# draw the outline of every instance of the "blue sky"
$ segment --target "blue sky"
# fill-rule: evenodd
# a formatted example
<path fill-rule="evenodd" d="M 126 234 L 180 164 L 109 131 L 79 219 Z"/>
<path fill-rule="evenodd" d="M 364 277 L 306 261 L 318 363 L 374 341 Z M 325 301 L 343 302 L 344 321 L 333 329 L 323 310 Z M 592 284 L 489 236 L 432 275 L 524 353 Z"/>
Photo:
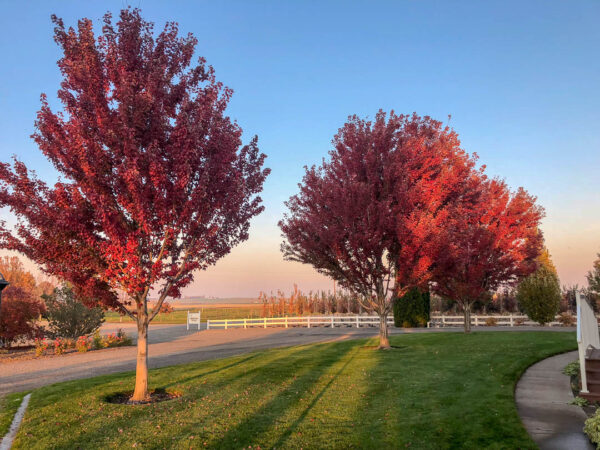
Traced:
<path fill-rule="evenodd" d="M 261 150 L 267 154 L 272 173 L 264 190 L 266 212 L 254 221 L 250 239 L 213 268 L 199 275 L 186 293 L 225 296 L 254 296 L 261 290 L 289 289 L 295 281 L 305 290 L 331 287 L 331 283 L 313 272 L 310 268 L 283 261 L 279 253 L 280 236 L 276 224 L 284 210 L 283 201 L 293 194 L 307 164 L 319 163 L 329 150 L 331 138 L 350 113 L 372 117 L 379 108 L 431 116 L 449 123 L 460 135 L 466 151 L 478 153 L 489 174 L 504 177 L 512 187 L 523 186 L 537 196 L 547 211 L 543 229 L 563 283 L 581 283 L 600 247 L 600 215 L 597 179 L 600 167 L 600 57 L 600 2 L 595 0 L 571 2 L 561 1 L 439 1 L 309 1 L 304 2 L 260 1 L 220 2 L 198 1 L 11 1 L 1 0 L 3 14 L 0 20 L 0 160 L 7 161 L 14 153 L 50 182 L 56 176 L 29 138 L 42 91 L 53 101 L 61 79 L 56 64 L 60 54 L 52 38 L 51 13 L 55 13 L 71 26 L 82 16 L 98 21 L 108 9 L 116 15 L 123 6 L 140 6 L 146 19 L 154 21 L 159 29 L 167 19 L 179 22 L 181 32 L 192 32 L 199 40 L 197 51 L 214 67 L 218 78 L 236 91 L 227 112 L 241 124 L 247 137 L 258 133 Z"/>

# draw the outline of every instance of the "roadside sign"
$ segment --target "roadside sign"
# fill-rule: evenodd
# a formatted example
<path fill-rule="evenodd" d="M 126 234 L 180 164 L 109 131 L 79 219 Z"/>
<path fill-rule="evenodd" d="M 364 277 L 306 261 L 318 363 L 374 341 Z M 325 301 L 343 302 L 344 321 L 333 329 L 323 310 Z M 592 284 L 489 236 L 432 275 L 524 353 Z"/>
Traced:
<path fill-rule="evenodd" d="M 189 331 L 190 325 L 196 325 L 197 323 L 197 329 L 200 330 L 201 316 L 201 312 L 200 312 L 195 313 L 187 311 L 187 328 Z"/>

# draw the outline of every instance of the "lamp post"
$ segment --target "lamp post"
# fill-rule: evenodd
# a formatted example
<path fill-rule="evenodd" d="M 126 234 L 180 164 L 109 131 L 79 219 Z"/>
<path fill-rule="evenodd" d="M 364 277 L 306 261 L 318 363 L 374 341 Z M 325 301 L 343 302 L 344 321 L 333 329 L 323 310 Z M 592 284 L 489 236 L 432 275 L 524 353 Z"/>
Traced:
<path fill-rule="evenodd" d="M 0 275 L 0 318 L 1 316 L 1 310 L 2 292 L 9 284 L 8 280 L 7 282 L 6 280 L 2 274 L 1 272 Z"/>

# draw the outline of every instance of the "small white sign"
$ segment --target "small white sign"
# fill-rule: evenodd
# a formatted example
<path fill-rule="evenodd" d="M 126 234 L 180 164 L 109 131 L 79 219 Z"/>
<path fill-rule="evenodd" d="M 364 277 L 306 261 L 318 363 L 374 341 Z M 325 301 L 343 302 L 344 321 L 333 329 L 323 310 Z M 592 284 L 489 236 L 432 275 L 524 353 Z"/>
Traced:
<path fill-rule="evenodd" d="M 193 313 L 192 313 L 188 311 L 187 314 L 187 327 L 188 331 L 191 323 L 193 325 L 197 324 L 198 331 L 199 329 L 200 331 L 201 316 L 201 312 Z"/>

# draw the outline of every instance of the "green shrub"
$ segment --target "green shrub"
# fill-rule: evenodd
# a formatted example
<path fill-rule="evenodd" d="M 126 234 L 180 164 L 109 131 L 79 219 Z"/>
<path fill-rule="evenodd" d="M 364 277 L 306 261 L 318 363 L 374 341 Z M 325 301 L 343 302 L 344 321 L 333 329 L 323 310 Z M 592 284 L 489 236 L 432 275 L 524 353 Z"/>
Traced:
<path fill-rule="evenodd" d="M 600 416 L 597 409 L 595 414 L 591 417 L 586 420 L 584 427 L 584 431 L 588 436 L 591 441 L 595 444 L 600 447 Z"/>
<path fill-rule="evenodd" d="M 430 296 L 429 292 L 422 292 L 414 287 L 402 297 L 395 299 L 393 307 L 394 323 L 396 327 L 425 327 L 430 318 Z"/>
<path fill-rule="evenodd" d="M 576 406 L 578 406 L 583 407 L 588 405 L 589 403 L 587 400 L 581 397 L 577 396 L 569 403 Z"/>
<path fill-rule="evenodd" d="M 104 321 L 104 312 L 99 308 L 89 308 L 82 304 L 68 285 L 64 285 L 55 289 L 51 294 L 42 296 L 46 304 L 49 332 L 51 336 L 73 339 L 83 336 L 91 334 L 98 329 Z"/>
<path fill-rule="evenodd" d="M 542 325 L 547 323 L 553 321 L 559 310 L 561 298 L 561 292 L 558 277 L 551 269 L 544 265 L 540 265 L 534 273 L 524 279 L 519 285 L 517 291 L 517 299 L 523 311 L 534 321 Z"/>
<path fill-rule="evenodd" d="M 563 374 L 567 375 L 568 376 L 576 376 L 580 374 L 580 368 L 579 359 L 568 364 L 563 370 Z"/>
<path fill-rule="evenodd" d="M 102 336 L 100 334 L 99 330 L 96 330 L 93 335 L 92 338 L 92 348 L 95 349 L 101 349 L 106 347 L 105 343 Z"/>

